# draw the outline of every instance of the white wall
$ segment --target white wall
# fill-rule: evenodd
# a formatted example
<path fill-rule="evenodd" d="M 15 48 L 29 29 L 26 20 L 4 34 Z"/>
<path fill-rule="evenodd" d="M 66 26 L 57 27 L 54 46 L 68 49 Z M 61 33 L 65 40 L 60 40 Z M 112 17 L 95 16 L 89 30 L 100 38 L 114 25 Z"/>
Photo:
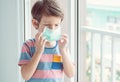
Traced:
<path fill-rule="evenodd" d="M 18 6 L 18 0 L 0 0 L 0 82 L 23 82 L 20 79 L 19 69 L 17 63 L 18 63 L 19 51 L 22 40 L 23 42 L 23 38 L 22 31 L 23 33 L 22 29 L 23 31 L 22 23 L 20 23 L 19 16 L 21 13 L 17 12 L 19 11 L 18 8 L 19 4 Z M 23 0 L 19 0 L 21 1 Z"/>

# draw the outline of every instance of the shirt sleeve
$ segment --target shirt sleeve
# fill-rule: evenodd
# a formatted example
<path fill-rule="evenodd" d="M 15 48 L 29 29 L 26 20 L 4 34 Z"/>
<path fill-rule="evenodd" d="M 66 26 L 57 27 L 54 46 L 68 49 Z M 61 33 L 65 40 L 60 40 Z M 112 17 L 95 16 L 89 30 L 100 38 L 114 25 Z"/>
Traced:
<path fill-rule="evenodd" d="M 25 43 L 24 43 L 21 50 L 20 57 L 18 64 L 20 66 L 24 64 L 26 64 L 30 62 L 31 58 L 30 54 L 30 50 L 29 46 Z"/>

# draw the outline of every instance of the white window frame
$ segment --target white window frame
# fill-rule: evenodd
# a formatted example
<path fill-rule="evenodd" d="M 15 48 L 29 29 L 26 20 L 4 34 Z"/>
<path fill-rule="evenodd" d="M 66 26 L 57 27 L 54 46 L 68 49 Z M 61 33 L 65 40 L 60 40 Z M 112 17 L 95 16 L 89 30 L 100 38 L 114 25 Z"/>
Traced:
<path fill-rule="evenodd" d="M 25 35 L 24 37 L 25 33 L 24 35 L 25 28 L 24 30 L 25 23 L 24 18 L 25 14 L 24 16 L 24 9 L 25 11 L 24 6 L 24 0 L 19 0 L 17 1 L 18 7 L 17 5 L 18 9 L 18 32 L 17 30 L 18 34 L 18 54 L 20 54 L 21 47 L 23 43 L 25 40 Z M 19 78 L 18 76 L 18 81 L 21 82 L 25 82 L 22 77 L 21 74 L 21 69 L 19 66 L 18 71 L 19 71 L 18 74 Z M 20 56 L 19 55 L 17 60 L 19 60 Z"/>
<path fill-rule="evenodd" d="M 84 32 L 81 32 L 81 28 L 80 30 L 81 26 L 85 26 L 85 21 L 86 17 L 85 19 L 86 15 L 85 11 L 86 9 L 86 0 L 78 0 L 78 60 L 77 58 L 78 62 L 78 78 L 77 76 L 78 82 L 86 82 L 86 69 L 85 71 L 86 67 L 85 68 L 86 60 L 85 62 L 86 55 L 85 57 L 86 51 L 86 47 L 85 44 L 86 46 L 85 39 L 86 37 Z"/>
<path fill-rule="evenodd" d="M 31 5 L 30 0 L 24 0 L 24 12 L 25 18 L 24 16 L 25 26 L 25 32 L 24 30 L 25 34 L 25 40 L 27 40 L 31 38 Z"/>

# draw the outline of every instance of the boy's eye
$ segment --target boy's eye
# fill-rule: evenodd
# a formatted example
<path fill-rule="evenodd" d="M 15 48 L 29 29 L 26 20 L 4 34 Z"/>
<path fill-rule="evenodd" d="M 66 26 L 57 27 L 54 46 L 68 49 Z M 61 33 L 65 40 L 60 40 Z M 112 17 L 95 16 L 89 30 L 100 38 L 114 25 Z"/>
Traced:
<path fill-rule="evenodd" d="M 44 26 L 48 27 L 50 29 L 56 29 L 60 27 L 60 24 L 50 25 L 52 24 L 44 24 Z"/>
<path fill-rule="evenodd" d="M 61 24 L 56 24 L 56 26 L 55 24 L 56 28 L 61 26 L 59 25 Z"/>
<path fill-rule="evenodd" d="M 49 27 L 52 25 L 46 24 L 43 25 Z"/>
<path fill-rule="evenodd" d="M 56 24 L 55 27 L 56 25 L 56 27 L 60 25 Z"/>

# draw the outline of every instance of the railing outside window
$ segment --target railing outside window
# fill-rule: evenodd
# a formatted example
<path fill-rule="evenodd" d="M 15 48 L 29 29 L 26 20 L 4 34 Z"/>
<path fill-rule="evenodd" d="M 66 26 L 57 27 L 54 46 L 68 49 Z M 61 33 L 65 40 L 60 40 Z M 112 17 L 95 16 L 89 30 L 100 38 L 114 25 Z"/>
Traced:
<path fill-rule="evenodd" d="M 120 82 L 120 61 L 119 63 L 120 57 L 120 33 L 118 32 L 111 31 L 98 29 L 90 27 L 86 27 L 86 26 L 81 28 L 81 32 L 85 34 L 85 36 L 84 40 L 86 44 L 81 44 L 81 46 L 86 46 L 84 47 L 86 51 L 86 53 L 81 55 L 85 55 L 86 59 L 85 61 L 86 65 L 85 64 L 86 72 L 86 80 L 87 78 L 86 82 Z"/>

